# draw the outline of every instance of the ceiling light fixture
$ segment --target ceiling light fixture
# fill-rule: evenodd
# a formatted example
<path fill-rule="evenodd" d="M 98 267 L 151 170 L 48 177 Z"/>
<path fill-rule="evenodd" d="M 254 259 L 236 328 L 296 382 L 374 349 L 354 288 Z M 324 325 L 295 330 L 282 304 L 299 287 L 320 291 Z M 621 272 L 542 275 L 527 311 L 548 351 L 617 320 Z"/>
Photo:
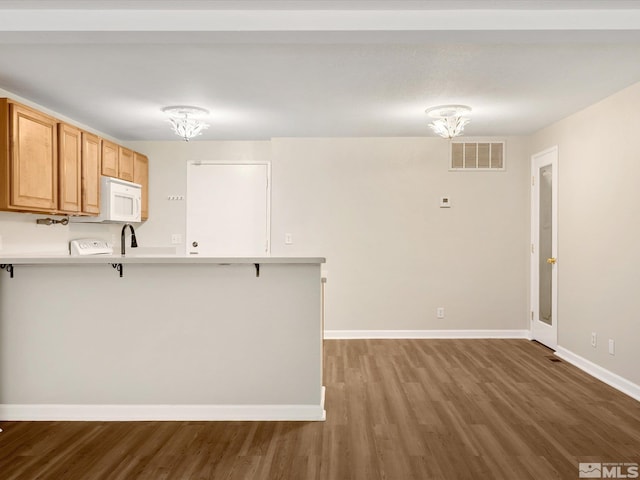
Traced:
<path fill-rule="evenodd" d="M 463 105 L 442 105 L 429 108 L 424 112 L 434 119 L 429 125 L 434 132 L 441 137 L 450 139 L 462 134 L 465 126 L 471 121 L 463 115 L 468 115 L 471 111 L 470 107 Z"/>
<path fill-rule="evenodd" d="M 203 108 L 192 106 L 171 106 L 161 109 L 167 115 L 175 133 L 188 142 L 190 139 L 202 134 L 203 130 L 210 126 L 201 119 L 209 114 L 209 111 Z"/>

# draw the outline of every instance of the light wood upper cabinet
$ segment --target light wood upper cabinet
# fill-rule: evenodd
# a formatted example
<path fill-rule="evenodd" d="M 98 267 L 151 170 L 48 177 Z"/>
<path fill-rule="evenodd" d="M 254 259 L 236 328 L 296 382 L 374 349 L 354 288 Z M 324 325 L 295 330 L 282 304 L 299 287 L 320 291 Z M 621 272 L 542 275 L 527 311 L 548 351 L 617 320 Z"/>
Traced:
<path fill-rule="evenodd" d="M 101 171 L 102 175 L 114 177 L 118 177 L 118 169 L 119 159 L 118 145 L 107 140 L 102 139 L 102 143 L 101 156 L 102 157 L 101 164 Z"/>
<path fill-rule="evenodd" d="M 141 191 L 142 199 L 141 216 L 142 220 L 147 220 L 149 216 L 148 197 L 148 188 L 149 184 L 148 179 L 148 158 L 141 154 L 134 152 L 134 182 L 140 184 L 142 187 Z"/>
<path fill-rule="evenodd" d="M 7 98 L 0 98 L 0 211 L 6 211 L 77 215 L 98 215 L 100 211 L 100 193 L 101 175 L 114 177 L 142 184 L 141 218 L 145 221 L 148 217 L 148 161 L 147 157 Z"/>
<path fill-rule="evenodd" d="M 119 157 L 118 178 L 124 180 L 134 182 L 134 152 L 119 145 Z"/>
<path fill-rule="evenodd" d="M 81 130 L 75 127 L 61 123 L 58 126 L 58 150 L 59 210 L 66 213 L 79 213 L 82 207 L 81 202 L 82 189 L 81 182 L 82 165 Z"/>
<path fill-rule="evenodd" d="M 101 164 L 101 139 L 97 136 L 86 132 L 82 132 L 82 212 L 89 214 L 96 215 L 100 213 L 100 186 Z"/>
<path fill-rule="evenodd" d="M 30 108 L 6 99 L 0 99 L 0 182 L 2 186 L 0 193 L 0 209 L 20 211 L 41 211 L 48 212 L 58 210 L 58 163 L 57 140 L 57 120 Z"/>

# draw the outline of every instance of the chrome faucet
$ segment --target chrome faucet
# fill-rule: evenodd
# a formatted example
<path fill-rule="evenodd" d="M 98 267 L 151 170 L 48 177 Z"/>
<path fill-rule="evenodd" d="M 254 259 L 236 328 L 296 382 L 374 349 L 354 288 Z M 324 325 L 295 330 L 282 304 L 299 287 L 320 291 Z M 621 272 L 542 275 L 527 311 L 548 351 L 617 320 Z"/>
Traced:
<path fill-rule="evenodd" d="M 128 224 L 124 224 L 121 233 L 121 255 L 125 257 L 125 232 L 127 227 L 129 227 L 131 232 L 131 248 L 135 248 L 138 246 L 137 243 L 134 227 L 130 224 L 126 223 Z"/>

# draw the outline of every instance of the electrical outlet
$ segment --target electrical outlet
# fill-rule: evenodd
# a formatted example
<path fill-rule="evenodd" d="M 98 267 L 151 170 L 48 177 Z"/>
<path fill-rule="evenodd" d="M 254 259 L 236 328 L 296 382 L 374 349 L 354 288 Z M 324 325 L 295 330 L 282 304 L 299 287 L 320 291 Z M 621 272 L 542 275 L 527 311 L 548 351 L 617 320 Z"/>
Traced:
<path fill-rule="evenodd" d="M 438 307 L 436 311 L 436 315 L 438 319 L 442 319 L 445 318 L 445 308 L 443 307 Z"/>
<path fill-rule="evenodd" d="M 175 245 L 178 245 L 182 243 L 182 235 L 180 234 L 172 234 L 171 237 L 171 243 Z"/>
<path fill-rule="evenodd" d="M 596 332 L 592 332 L 591 335 L 591 346 L 595 348 L 597 345 L 597 336 Z"/>
<path fill-rule="evenodd" d="M 609 350 L 609 354 L 611 355 L 615 355 L 615 343 L 613 339 L 609 339 L 608 344 Z"/>

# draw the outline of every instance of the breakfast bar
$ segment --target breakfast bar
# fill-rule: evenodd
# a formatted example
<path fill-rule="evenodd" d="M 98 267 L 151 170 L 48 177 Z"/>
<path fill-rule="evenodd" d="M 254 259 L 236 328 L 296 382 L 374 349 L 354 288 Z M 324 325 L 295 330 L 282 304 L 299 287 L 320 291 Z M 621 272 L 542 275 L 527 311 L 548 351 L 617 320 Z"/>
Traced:
<path fill-rule="evenodd" d="M 321 293 L 320 265 L 325 259 L 296 257 L 224 258 L 166 255 L 133 256 L 103 255 L 72 257 L 59 255 L 25 256 L 0 256 L 0 381 L 0 420 L 323 420 Z"/>

